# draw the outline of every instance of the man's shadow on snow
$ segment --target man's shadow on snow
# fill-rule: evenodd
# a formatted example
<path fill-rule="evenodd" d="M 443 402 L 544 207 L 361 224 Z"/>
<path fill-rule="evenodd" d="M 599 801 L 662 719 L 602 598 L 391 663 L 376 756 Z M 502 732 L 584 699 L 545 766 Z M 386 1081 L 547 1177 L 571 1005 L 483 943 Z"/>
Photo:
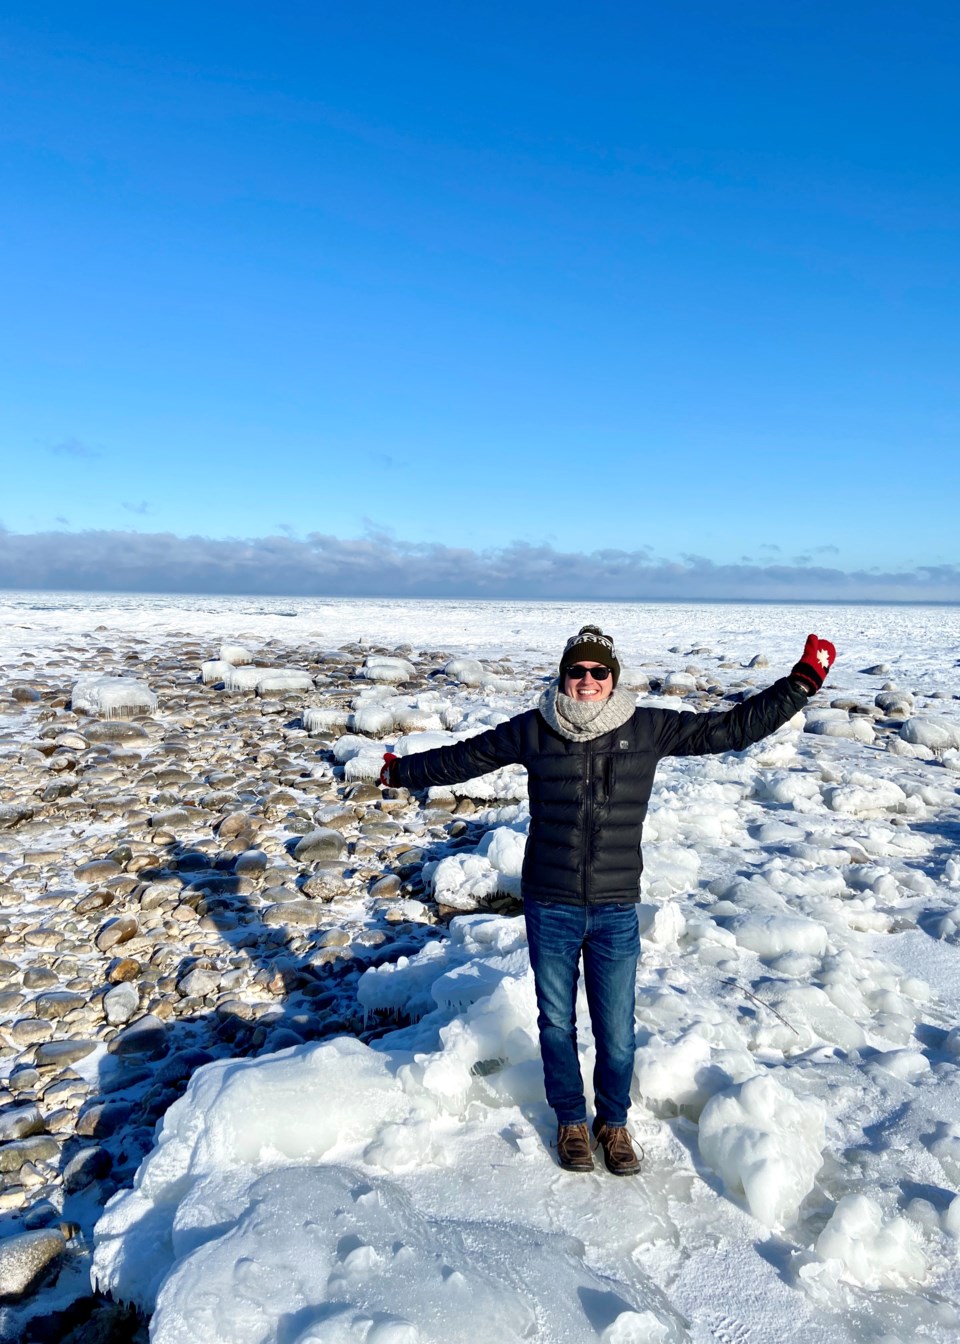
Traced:
<path fill-rule="evenodd" d="M 367 1042 L 405 1023 L 396 1013 L 367 1016 L 357 1000 L 356 987 L 363 970 L 419 952 L 429 941 L 445 936 L 445 926 L 401 922 L 384 925 L 384 941 L 325 947 L 323 937 L 344 924 L 337 901 L 310 900 L 317 906 L 317 924 L 307 927 L 282 922 L 282 903 L 261 904 L 261 887 L 235 871 L 239 852 L 225 840 L 213 853 L 174 840 L 157 847 L 157 861 L 136 874 L 140 883 L 177 881 L 181 902 L 209 921 L 220 939 L 235 968 L 247 971 L 234 996 L 229 989 L 214 991 L 218 1005 L 197 997 L 196 1011 L 164 1022 L 146 1006 L 156 993 L 143 995 L 134 1020 L 120 1027 L 99 1067 L 98 1090 L 86 1100 L 78 1116 L 78 1130 L 65 1141 L 60 1158 L 66 1193 L 63 1218 L 81 1222 L 93 1198 L 100 1207 L 116 1189 L 130 1183 L 138 1165 L 155 1144 L 158 1123 L 170 1105 L 183 1094 L 195 1070 L 216 1059 L 244 1059 L 347 1034 Z M 419 867 L 478 840 L 469 832 L 456 838 L 423 838 Z M 212 970 L 220 980 L 231 972 L 213 968 L 213 955 L 185 954 L 170 978 L 180 985 L 191 971 Z M 252 1009 L 242 1001 L 251 979 L 275 997 Z M 296 875 L 297 902 L 308 900 L 302 888 L 320 865 L 313 865 Z M 383 866 L 376 878 L 393 873 L 409 883 L 412 873 L 409 864 Z M 117 913 L 136 913 L 137 905 L 116 902 Z M 337 868 L 341 876 L 352 876 L 350 856 Z M 107 973 L 119 966 L 125 952 L 121 943 Z M 280 912 L 269 926 L 262 921 L 267 909 Z M 293 835 L 286 847 L 291 851 L 301 837 Z M 226 817 L 213 827 L 217 839 Z M 183 926 L 186 934 L 195 926 L 192 919 Z"/>

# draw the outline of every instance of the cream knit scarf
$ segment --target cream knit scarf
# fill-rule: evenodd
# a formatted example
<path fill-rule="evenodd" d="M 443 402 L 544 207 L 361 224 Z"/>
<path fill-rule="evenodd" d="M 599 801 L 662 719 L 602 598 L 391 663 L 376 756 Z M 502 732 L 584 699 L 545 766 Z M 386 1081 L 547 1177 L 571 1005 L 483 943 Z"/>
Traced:
<path fill-rule="evenodd" d="M 550 727 L 569 740 L 577 742 L 590 741 L 614 730 L 631 718 L 636 708 L 636 696 L 623 688 L 616 688 L 610 696 L 598 703 L 577 701 L 559 691 L 559 679 L 555 679 L 545 689 L 538 702 L 538 709 Z"/>

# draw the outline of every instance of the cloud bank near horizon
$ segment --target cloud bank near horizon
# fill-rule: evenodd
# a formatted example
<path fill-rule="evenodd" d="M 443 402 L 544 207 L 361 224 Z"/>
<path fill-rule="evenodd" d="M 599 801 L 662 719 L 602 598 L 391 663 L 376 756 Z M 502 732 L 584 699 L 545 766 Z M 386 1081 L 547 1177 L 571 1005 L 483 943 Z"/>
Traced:
<path fill-rule="evenodd" d="M 724 599 L 914 601 L 960 601 L 960 565 L 923 566 L 898 572 L 846 571 L 809 563 L 756 563 L 718 564 L 698 555 L 685 555 L 677 562 L 651 556 L 649 549 L 578 552 L 519 542 L 501 548 L 482 550 L 406 541 L 378 532 L 350 541 L 314 532 L 302 540 L 286 535 L 239 539 L 123 531 L 12 533 L 0 528 L 0 588 L 15 589 L 365 597 L 474 597 L 542 599 Z"/>

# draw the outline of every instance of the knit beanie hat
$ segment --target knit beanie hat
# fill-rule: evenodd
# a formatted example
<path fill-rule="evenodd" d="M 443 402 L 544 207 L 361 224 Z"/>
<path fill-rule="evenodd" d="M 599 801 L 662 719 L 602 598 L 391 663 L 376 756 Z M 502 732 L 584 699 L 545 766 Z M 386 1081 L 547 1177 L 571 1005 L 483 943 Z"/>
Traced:
<path fill-rule="evenodd" d="M 611 669 L 613 676 L 613 684 L 615 688 L 622 670 L 615 651 L 612 637 L 605 634 L 596 625 L 585 625 L 578 633 L 567 641 L 559 664 L 559 674 L 561 690 L 567 669 L 583 659 L 601 664 Z"/>

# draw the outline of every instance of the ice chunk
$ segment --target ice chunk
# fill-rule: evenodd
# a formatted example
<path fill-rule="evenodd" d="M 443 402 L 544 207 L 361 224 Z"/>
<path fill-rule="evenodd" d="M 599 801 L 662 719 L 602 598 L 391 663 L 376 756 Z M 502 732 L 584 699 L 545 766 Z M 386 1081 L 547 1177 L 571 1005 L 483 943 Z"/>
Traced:
<path fill-rule="evenodd" d="M 960 1185 L 960 1126 L 942 1121 L 938 1125 L 934 1138 L 926 1142 L 930 1152 L 938 1161 L 950 1183 L 954 1185 Z"/>
<path fill-rule="evenodd" d="M 487 676 L 482 664 L 477 660 L 463 657 L 451 659 L 443 668 L 445 675 L 465 686 L 472 687 L 479 687 L 483 685 Z"/>
<path fill-rule="evenodd" d="M 818 735 L 834 737 L 869 743 L 874 742 L 875 734 L 871 723 L 864 715 L 851 715 L 840 709 L 814 709 L 806 711 L 805 732 Z"/>
<path fill-rule="evenodd" d="M 83 677 L 75 683 L 71 697 L 72 708 L 76 712 L 110 719 L 134 717 L 138 715 L 153 713 L 158 707 L 158 698 L 145 683 L 133 679 L 109 676 Z"/>
<path fill-rule="evenodd" d="M 202 662 L 200 671 L 203 684 L 213 684 L 225 681 L 229 672 L 233 670 L 233 665 L 222 660 Z"/>
<path fill-rule="evenodd" d="M 258 683 L 267 673 L 283 671 L 278 668 L 268 668 L 245 665 L 243 666 L 231 666 L 224 678 L 225 689 L 229 691 L 255 691 Z"/>
<path fill-rule="evenodd" d="M 918 1233 L 906 1218 L 896 1217 L 884 1222 L 882 1208 L 865 1194 L 848 1194 L 841 1199 L 816 1242 L 816 1252 L 821 1259 L 838 1261 L 843 1267 L 842 1278 L 869 1289 L 904 1287 L 908 1283 L 924 1280 L 927 1273 L 927 1261 Z"/>
<path fill-rule="evenodd" d="M 254 660 L 251 652 L 244 645 L 229 643 L 225 643 L 220 646 L 219 657 L 221 661 L 237 666 L 252 664 Z"/>
<path fill-rule="evenodd" d="M 685 932 L 687 922 L 679 905 L 671 901 L 658 905 L 638 904 L 638 916 L 641 936 L 651 942 L 664 947 L 677 945 Z"/>
<path fill-rule="evenodd" d="M 312 735 L 326 732 L 332 728 L 347 728 L 350 717 L 349 712 L 344 709 L 329 707 L 320 707 L 305 709 L 302 716 L 304 729 Z"/>
<path fill-rule="evenodd" d="M 960 749 L 960 724 L 942 717 L 927 716 L 908 718 L 900 729 L 900 737 L 907 743 L 924 747 L 936 753 L 952 749 Z"/>
<path fill-rule="evenodd" d="M 443 719 L 440 714 L 421 708 L 406 708 L 401 706 L 394 713 L 395 726 L 398 731 L 404 734 L 432 731 L 442 731 L 444 727 Z M 457 712 L 455 721 L 459 720 L 459 712 Z"/>
<path fill-rule="evenodd" d="M 256 683 L 256 691 L 259 696 L 265 697 L 293 692 L 314 690 L 313 677 L 305 671 L 292 669 L 266 670 L 258 669 L 264 673 Z"/>
<path fill-rule="evenodd" d="M 822 1163 L 825 1116 L 821 1104 L 811 1099 L 797 1099 L 771 1075 L 758 1075 L 709 1099 L 701 1115 L 699 1125 L 699 1146 L 702 1159 L 722 1178 L 728 1190 L 744 1196 L 752 1214 L 769 1228 L 782 1228 L 796 1220 L 802 1201 L 810 1191 Z"/>
<path fill-rule="evenodd" d="M 450 855 L 441 860 L 434 871 L 432 884 L 434 898 L 438 903 L 453 909 L 467 912 L 476 910 L 503 888 L 503 880 L 488 859 L 476 853 Z"/>
<path fill-rule="evenodd" d="M 369 747 L 354 754 L 346 762 L 344 766 L 344 778 L 346 782 L 372 782 L 378 780 L 384 763 L 383 758 L 383 751 L 379 745 L 371 749 Z"/>
<path fill-rule="evenodd" d="M 777 956 L 787 952 L 797 952 L 821 955 L 827 950 L 827 933 L 823 925 L 814 920 L 801 916 L 754 912 L 737 916 L 729 923 L 738 944 L 766 958 Z"/>
<path fill-rule="evenodd" d="M 416 675 L 415 669 L 410 662 L 402 658 L 370 654 L 358 674 L 370 681 L 395 684 L 413 679 Z"/>
<path fill-rule="evenodd" d="M 893 781 L 855 771 L 845 784 L 826 788 L 823 796 L 828 807 L 833 811 L 855 816 L 878 815 L 888 811 L 898 812 L 904 810 L 906 795 L 903 789 Z"/>
<path fill-rule="evenodd" d="M 710 1097 L 730 1085 L 731 1077 L 713 1063 L 711 1045 L 695 1028 L 687 1031 L 677 1041 L 666 1041 L 656 1036 L 636 1051 L 635 1076 L 640 1095 L 655 1113 L 664 1115 L 674 1113 L 682 1107 L 696 1119 Z"/>
<path fill-rule="evenodd" d="M 486 857 L 495 870 L 503 876 L 519 883 L 527 839 L 526 831 L 507 826 L 500 826 L 488 831 L 479 844 L 476 852 Z"/>
<path fill-rule="evenodd" d="M 356 733 L 374 736 L 382 736 L 392 734 L 395 726 L 395 717 L 394 710 L 388 705 L 382 705 L 372 704 L 356 709 L 350 717 L 350 726 Z"/>

